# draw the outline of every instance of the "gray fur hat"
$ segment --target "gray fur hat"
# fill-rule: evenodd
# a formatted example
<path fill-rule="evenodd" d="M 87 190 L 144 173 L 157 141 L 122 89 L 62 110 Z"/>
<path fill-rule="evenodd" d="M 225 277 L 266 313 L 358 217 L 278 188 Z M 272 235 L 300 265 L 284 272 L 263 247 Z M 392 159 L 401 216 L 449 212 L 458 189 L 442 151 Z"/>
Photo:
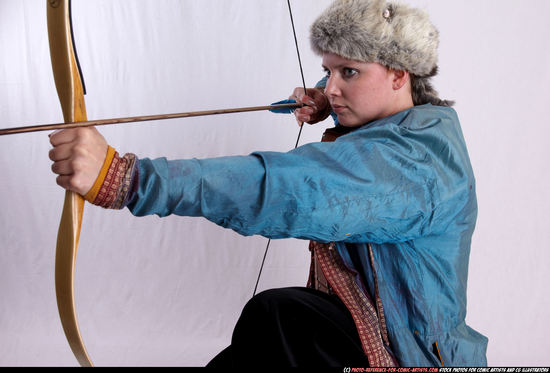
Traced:
<path fill-rule="evenodd" d="M 423 10 L 411 8 L 406 5 L 382 0 L 335 0 L 311 26 L 310 37 L 312 48 L 316 54 L 333 53 L 348 59 L 366 62 L 376 62 L 389 68 L 407 71 L 413 75 L 411 79 L 413 100 L 416 105 L 426 103 L 449 106 L 451 102 L 440 100 L 429 79 L 437 74 L 437 67 L 439 36 L 438 31 L 430 21 L 428 14 Z"/>

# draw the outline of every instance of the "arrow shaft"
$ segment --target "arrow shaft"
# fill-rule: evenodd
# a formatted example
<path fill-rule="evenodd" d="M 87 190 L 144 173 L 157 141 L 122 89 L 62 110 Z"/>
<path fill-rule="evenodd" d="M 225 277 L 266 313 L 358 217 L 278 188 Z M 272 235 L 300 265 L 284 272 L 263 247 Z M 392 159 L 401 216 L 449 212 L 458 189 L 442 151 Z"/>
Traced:
<path fill-rule="evenodd" d="M 0 129 L 0 136 L 25 133 L 80 127 L 98 126 L 140 122 L 172 119 L 204 116 L 226 114 L 259 111 L 282 109 L 293 109 L 301 107 L 303 105 L 294 103 L 296 104 L 285 104 L 224 109 L 220 109 L 199 111 L 179 113 L 141 116 L 126 117 L 87 121 L 47 124 Z"/>

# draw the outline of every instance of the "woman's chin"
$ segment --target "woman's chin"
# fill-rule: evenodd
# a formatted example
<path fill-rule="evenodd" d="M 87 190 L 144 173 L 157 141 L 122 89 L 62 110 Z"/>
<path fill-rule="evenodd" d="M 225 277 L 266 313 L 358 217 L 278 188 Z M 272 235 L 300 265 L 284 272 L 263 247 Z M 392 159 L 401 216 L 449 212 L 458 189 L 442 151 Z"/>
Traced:
<path fill-rule="evenodd" d="M 342 117 L 338 116 L 338 122 L 341 126 L 348 127 L 359 127 L 364 124 L 357 121 L 353 121 L 345 118 L 340 118 Z"/>

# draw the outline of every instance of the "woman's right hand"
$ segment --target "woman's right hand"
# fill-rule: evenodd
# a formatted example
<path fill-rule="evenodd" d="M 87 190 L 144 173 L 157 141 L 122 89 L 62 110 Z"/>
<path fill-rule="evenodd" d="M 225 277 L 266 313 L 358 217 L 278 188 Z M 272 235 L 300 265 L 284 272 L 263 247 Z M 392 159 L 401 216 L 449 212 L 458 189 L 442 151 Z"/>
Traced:
<path fill-rule="evenodd" d="M 310 124 L 314 124 L 324 120 L 329 116 L 331 109 L 329 102 L 322 88 L 307 88 L 307 95 L 302 88 L 299 87 L 294 89 L 293 93 L 289 98 L 297 101 L 297 103 L 301 103 L 306 106 L 295 110 L 294 113 L 299 125 L 302 126 L 304 122 Z"/>

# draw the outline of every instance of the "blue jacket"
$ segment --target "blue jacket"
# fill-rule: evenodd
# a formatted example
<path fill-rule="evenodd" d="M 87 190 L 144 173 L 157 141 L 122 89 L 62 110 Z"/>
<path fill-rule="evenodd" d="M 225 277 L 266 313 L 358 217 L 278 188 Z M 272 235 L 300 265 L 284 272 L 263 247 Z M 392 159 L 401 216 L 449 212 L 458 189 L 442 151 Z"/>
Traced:
<path fill-rule="evenodd" d="M 248 155 L 199 160 L 141 159 L 139 163 L 139 188 L 128 206 L 134 215 L 168 215 L 201 216 L 243 235 L 261 235 L 272 238 L 296 238 L 326 242 L 337 242 L 337 247 L 347 266 L 357 271 L 357 280 L 367 293 L 374 294 L 374 283 L 368 260 L 367 242 L 372 244 L 377 268 L 380 295 L 383 303 L 392 350 L 401 366 L 438 366 L 437 348 L 445 366 L 485 366 L 487 338 L 465 325 L 468 265 L 471 239 L 477 214 L 474 176 L 457 116 L 454 109 L 429 105 L 415 107 L 363 126 L 331 143 L 310 143 L 287 153 L 259 152 Z"/>

